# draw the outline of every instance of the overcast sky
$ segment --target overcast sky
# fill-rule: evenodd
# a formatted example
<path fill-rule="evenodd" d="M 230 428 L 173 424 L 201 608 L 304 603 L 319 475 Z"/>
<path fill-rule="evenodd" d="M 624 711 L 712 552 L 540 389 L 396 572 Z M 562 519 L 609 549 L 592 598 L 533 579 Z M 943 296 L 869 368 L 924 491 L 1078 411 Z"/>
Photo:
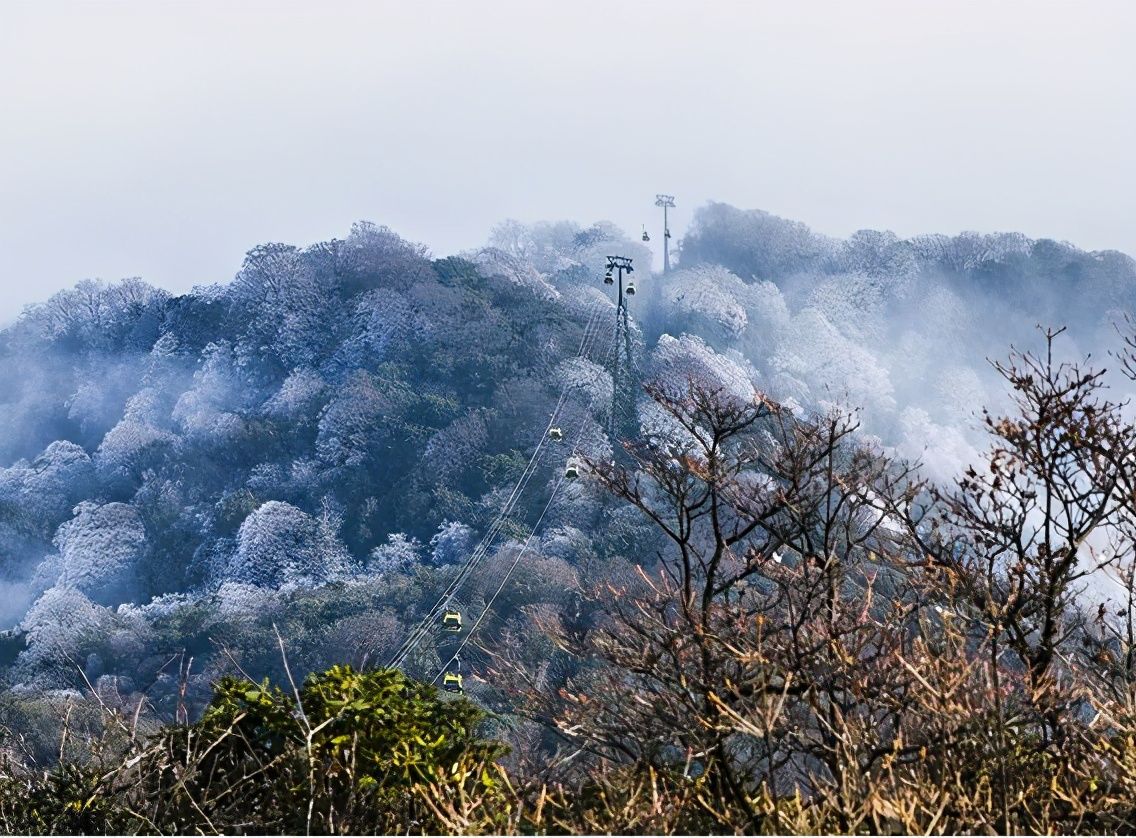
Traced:
<path fill-rule="evenodd" d="M 303 244 L 345 234 L 354 220 L 371 219 L 445 254 L 480 244 L 502 218 L 612 220 L 633 232 L 660 226 L 652 196 L 664 190 L 677 196 L 676 235 L 702 202 L 720 200 L 801 220 L 834 236 L 871 226 L 900 233 L 1012 230 L 1071 241 L 1085 248 L 1136 251 L 1136 3 L 867 0 L 748 2 L 344 2 L 0 2 L 0 321 L 80 278 L 138 276 L 176 291 L 231 278 L 247 249 L 264 240 Z"/>

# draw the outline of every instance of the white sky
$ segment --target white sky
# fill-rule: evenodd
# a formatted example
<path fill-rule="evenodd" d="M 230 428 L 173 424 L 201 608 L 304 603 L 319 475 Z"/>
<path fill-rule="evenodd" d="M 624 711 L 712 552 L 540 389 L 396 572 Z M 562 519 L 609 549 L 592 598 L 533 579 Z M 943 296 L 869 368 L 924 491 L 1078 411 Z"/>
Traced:
<path fill-rule="evenodd" d="M 353 220 L 371 219 L 445 254 L 481 243 L 501 219 L 611 219 L 635 234 L 643 222 L 658 230 L 654 193 L 672 192 L 679 205 L 672 227 L 679 236 L 693 208 L 713 198 L 802 220 L 824 233 L 843 235 L 868 226 L 900 233 L 1012 230 L 1136 253 L 1136 2 L 854 0 L 757 2 L 475 2 L 58 2 L 0 0 L 0 321 L 82 277 L 140 276 L 174 290 L 231 278 L 246 250 L 264 240 L 305 244 L 346 233 Z"/>

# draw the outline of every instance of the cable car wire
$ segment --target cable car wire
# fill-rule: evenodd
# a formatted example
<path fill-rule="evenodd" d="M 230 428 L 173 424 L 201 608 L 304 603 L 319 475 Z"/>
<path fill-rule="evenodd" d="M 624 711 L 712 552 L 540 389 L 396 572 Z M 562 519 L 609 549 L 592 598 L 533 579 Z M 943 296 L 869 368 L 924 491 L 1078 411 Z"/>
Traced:
<path fill-rule="evenodd" d="M 557 419 L 566 397 L 568 386 L 563 389 L 549 423 L 506 502 L 470 556 L 435 604 L 424 616 L 389 662 L 387 667 L 398 667 L 429 632 L 439 613 L 445 609 L 462 583 L 483 559 L 492 543 L 503 527 L 516 502 L 536 470 L 534 466 L 547 445 L 548 431 Z M 579 354 L 585 353 L 590 342 L 587 326 Z"/>
<path fill-rule="evenodd" d="M 405 658 L 406 653 L 419 641 L 420 635 L 428 632 L 433 619 L 473 568 L 484 556 L 492 542 L 503 527 L 517 499 L 535 472 L 534 464 L 545 448 L 550 430 L 557 419 L 565 401 L 571 385 L 565 384 L 548 424 L 521 476 L 505 504 L 457 576 L 419 624 L 420 632 L 414 632 L 392 661 L 393 665 Z M 598 332 L 589 331 L 601 307 L 596 303 L 576 357 L 584 356 L 590 352 L 592 341 Z"/>
<path fill-rule="evenodd" d="M 502 578 L 497 588 L 486 604 L 483 610 L 451 657 L 443 663 L 442 667 L 430 682 L 435 683 L 447 670 L 452 662 L 459 659 L 460 653 L 470 641 L 479 626 L 490 612 L 493 604 L 500 594 L 527 551 L 542 522 L 553 503 L 560 488 L 567 478 L 563 473 L 557 481 L 540 515 L 512 563 Z M 573 446 L 572 455 L 576 456 L 586 430 L 581 427 Z M 604 356 L 611 354 L 616 339 L 613 333 Z M 590 411 L 595 401 L 594 392 L 585 411 L 585 415 Z"/>
<path fill-rule="evenodd" d="M 566 381 L 546 427 L 510 496 L 475 549 L 433 607 L 428 611 L 388 662 L 387 668 L 397 668 L 429 632 L 438 615 L 445 609 L 462 583 L 482 560 L 504 525 L 514 505 L 535 472 L 535 466 L 540 454 L 546 449 L 551 428 L 555 425 L 572 384 Z M 585 357 L 590 351 L 592 343 L 599 332 L 597 318 L 604 304 L 598 300 L 593 306 L 584 330 L 576 357 Z"/>

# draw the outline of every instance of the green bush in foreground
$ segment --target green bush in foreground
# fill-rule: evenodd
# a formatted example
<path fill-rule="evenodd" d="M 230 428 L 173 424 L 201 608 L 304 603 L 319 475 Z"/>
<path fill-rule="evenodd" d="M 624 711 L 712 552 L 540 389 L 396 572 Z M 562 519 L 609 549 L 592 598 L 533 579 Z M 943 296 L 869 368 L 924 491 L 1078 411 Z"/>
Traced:
<path fill-rule="evenodd" d="M 192 725 L 167 727 L 108 771 L 96 765 L 67 764 L 34 776 L 8 770 L 0 784 L 0 828 L 7 832 L 46 833 L 152 832 L 171 833 L 386 833 L 417 825 L 416 831 L 441 831 L 444 827 L 423 800 L 423 788 L 442 789 L 483 800 L 496 794 L 501 780 L 494 761 L 506 753 L 502 744 L 477 737 L 476 729 L 485 714 L 466 699 L 444 700 L 434 687 L 410 681 L 397 671 L 360 672 L 338 666 L 307 678 L 292 694 L 268 685 L 229 677 L 218 682 L 215 696 L 200 721 Z"/>

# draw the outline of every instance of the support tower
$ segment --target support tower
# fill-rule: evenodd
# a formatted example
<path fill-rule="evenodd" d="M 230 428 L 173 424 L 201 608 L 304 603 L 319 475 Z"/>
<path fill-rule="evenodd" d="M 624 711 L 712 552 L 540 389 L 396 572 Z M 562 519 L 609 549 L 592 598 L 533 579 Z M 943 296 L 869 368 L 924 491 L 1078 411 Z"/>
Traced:
<path fill-rule="evenodd" d="M 618 292 L 611 374 L 613 387 L 611 409 L 609 417 L 609 436 L 613 441 L 627 434 L 635 417 L 635 377 L 633 363 L 633 351 L 627 300 L 636 293 L 633 281 L 624 277 L 633 273 L 632 258 L 619 256 L 608 256 L 604 281 L 606 285 L 617 284 Z"/>
<path fill-rule="evenodd" d="M 674 196 L 662 194 L 657 194 L 655 204 L 657 206 L 662 207 L 664 215 L 664 225 L 663 246 L 664 252 L 663 269 L 664 273 L 668 273 L 670 269 L 669 250 L 669 242 L 671 238 L 671 233 L 669 229 L 667 210 L 676 206 Z"/>

